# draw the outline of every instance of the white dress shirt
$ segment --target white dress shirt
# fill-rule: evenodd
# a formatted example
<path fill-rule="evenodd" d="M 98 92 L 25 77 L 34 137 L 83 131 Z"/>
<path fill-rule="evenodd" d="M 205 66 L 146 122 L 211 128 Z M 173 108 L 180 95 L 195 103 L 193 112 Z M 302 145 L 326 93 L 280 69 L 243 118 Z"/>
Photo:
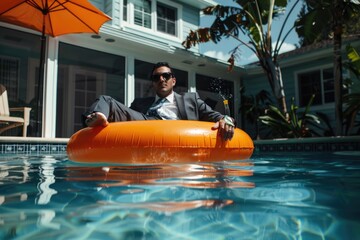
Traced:
<path fill-rule="evenodd" d="M 178 108 L 174 97 L 174 92 L 173 92 L 167 96 L 166 99 L 167 100 L 157 111 L 160 117 L 164 120 L 176 120 L 180 119 L 179 114 Z M 160 97 L 156 95 L 155 99 L 155 103 Z"/>

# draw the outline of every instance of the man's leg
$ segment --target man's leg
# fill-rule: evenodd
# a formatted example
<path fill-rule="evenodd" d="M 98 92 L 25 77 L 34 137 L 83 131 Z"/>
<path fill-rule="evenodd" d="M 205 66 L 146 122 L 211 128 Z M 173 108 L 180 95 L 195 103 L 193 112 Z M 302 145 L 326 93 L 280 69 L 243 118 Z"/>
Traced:
<path fill-rule="evenodd" d="M 142 120 L 146 120 L 145 115 L 139 112 L 133 110 L 109 96 L 101 95 L 89 108 L 82 116 L 84 126 L 100 126 L 98 125 L 106 126 L 110 122 L 125 121 Z"/>

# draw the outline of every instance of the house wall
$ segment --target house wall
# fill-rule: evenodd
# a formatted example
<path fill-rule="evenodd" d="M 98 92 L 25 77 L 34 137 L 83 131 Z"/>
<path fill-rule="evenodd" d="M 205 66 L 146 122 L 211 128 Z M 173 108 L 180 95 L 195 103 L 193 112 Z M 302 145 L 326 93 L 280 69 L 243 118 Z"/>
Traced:
<path fill-rule="evenodd" d="M 311 51 L 298 54 L 294 54 L 284 58 L 279 61 L 279 64 L 282 70 L 282 75 L 288 110 L 290 109 L 291 100 L 293 97 L 295 101 L 295 105 L 299 105 L 299 89 L 297 77 L 298 73 L 307 72 L 313 70 L 331 68 L 333 64 L 332 45 L 324 49 L 312 49 Z M 245 95 L 255 95 L 265 88 L 273 96 L 271 88 L 265 75 L 260 67 L 252 65 L 246 66 L 246 73 L 242 78 L 242 83 L 245 88 Z M 333 129 L 335 129 L 335 108 L 334 103 L 328 103 L 324 104 L 311 106 L 311 113 L 321 112 L 327 116 L 331 124 Z M 247 121 L 244 123 L 244 130 L 250 134 L 254 139 L 256 136 L 255 125 Z M 355 79 L 352 74 L 343 67 L 343 76 L 347 76 L 353 79 Z M 348 42 L 343 43 L 343 62 L 347 61 L 345 47 Z M 352 91 L 359 89 L 360 81 L 357 80 L 353 80 L 355 84 Z M 265 138 L 267 132 L 264 127 L 261 132 L 260 137 Z M 315 129 L 320 135 L 324 134 L 323 130 Z M 355 41 L 351 44 L 358 47 L 359 41 Z M 272 97 L 273 105 L 278 106 L 276 100 Z M 299 108 L 298 112 L 304 111 L 304 108 Z"/>
<path fill-rule="evenodd" d="M 192 30 L 196 30 L 200 21 L 199 10 L 191 6 L 184 4 L 183 7 L 182 15 L 183 25 L 183 31 L 182 35 L 184 40 L 186 36 L 187 36 L 191 29 Z M 196 45 L 195 48 L 193 48 L 194 51 L 198 51 L 198 47 Z M 174 1 L 177 2 L 179 1 Z"/>
<path fill-rule="evenodd" d="M 120 1 L 122 0 L 90 0 L 91 3 L 96 7 L 101 10 L 105 13 L 110 16 L 115 16 L 113 17 L 117 18 L 120 16 L 117 14 L 112 14 L 112 7 L 119 6 L 120 6 Z M 118 9 L 117 7 L 116 9 Z"/>
<path fill-rule="evenodd" d="M 167 61 L 174 69 L 185 72 L 184 78 L 178 80 L 187 82 L 187 91 L 197 91 L 196 87 L 197 75 L 203 75 L 211 79 L 223 79 L 233 84 L 235 91 L 232 95 L 233 106 L 232 113 L 235 118 L 239 104 L 238 82 L 242 73 L 242 68 L 236 67 L 230 74 L 227 70 L 227 64 L 216 59 L 202 56 L 197 47 L 186 50 L 181 44 L 190 29 L 198 28 L 200 17 L 199 12 L 201 7 L 211 1 L 183 1 L 177 0 L 172 1 L 158 0 L 171 6 L 176 5 L 179 10 L 179 21 L 181 25 L 179 36 L 173 36 L 132 24 L 128 17 L 127 23 L 122 18 L 123 14 L 122 0 L 90 0 L 94 5 L 112 17 L 112 21 L 109 21 L 102 26 L 99 34 L 71 34 L 54 37 L 47 37 L 45 80 L 43 84 L 44 89 L 42 107 L 39 112 L 42 116 L 38 122 L 33 116 L 31 126 L 41 125 L 42 133 L 41 137 L 53 138 L 58 137 L 69 137 L 74 128 L 73 119 L 79 117 L 79 105 L 76 99 L 81 89 L 75 86 L 78 81 L 77 74 L 89 78 L 95 76 L 97 84 L 96 94 L 113 94 L 128 107 L 138 91 L 137 86 L 145 83 L 147 79 L 135 75 L 135 70 L 139 71 L 140 66 L 136 65 L 137 62 L 142 61 L 149 65 L 159 61 Z M 37 95 L 40 44 L 39 37 L 40 33 L 35 31 L 0 22 L 0 27 L 6 29 L 0 33 L 0 55 L 4 55 L 8 59 L 19 53 L 21 57 L 16 89 L 20 96 L 14 104 L 29 105 L 37 102 L 32 101 Z M 65 56 L 64 45 L 70 45 L 74 50 Z M 202 94 L 207 98 L 206 94 L 214 95 L 212 91 L 202 90 Z M 29 132 L 28 136 L 38 136 L 34 130 Z M 36 107 L 35 103 L 32 113 L 34 115 Z M 60 125 L 64 131 L 57 131 Z M 23 46 L 27 47 L 26 52 L 22 50 Z M 111 69 L 118 71 L 111 72 Z"/>

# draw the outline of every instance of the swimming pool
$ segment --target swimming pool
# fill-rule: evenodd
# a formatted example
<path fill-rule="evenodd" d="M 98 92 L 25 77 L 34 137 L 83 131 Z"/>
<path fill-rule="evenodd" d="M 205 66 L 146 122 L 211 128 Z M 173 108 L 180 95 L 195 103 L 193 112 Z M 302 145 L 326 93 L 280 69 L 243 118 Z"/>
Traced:
<path fill-rule="evenodd" d="M 187 164 L 144 166 L 105 166 L 80 164 L 69 161 L 65 155 L 46 155 L 38 156 L 4 155 L 0 157 L 0 239 L 177 239 L 356 239 L 360 234 L 360 161 L 359 152 L 334 152 L 330 153 L 287 153 L 266 155 L 258 153 L 248 160 L 207 164 Z"/>

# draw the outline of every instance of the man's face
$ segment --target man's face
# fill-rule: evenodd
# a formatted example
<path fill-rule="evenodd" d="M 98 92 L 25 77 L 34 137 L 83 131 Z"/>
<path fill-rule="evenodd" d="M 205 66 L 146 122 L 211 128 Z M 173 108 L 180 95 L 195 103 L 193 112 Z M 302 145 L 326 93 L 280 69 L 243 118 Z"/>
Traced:
<path fill-rule="evenodd" d="M 154 70 L 152 74 L 152 81 L 153 87 L 158 96 L 163 98 L 171 94 L 176 83 L 176 79 L 171 72 L 171 70 L 167 67 L 163 66 Z"/>

